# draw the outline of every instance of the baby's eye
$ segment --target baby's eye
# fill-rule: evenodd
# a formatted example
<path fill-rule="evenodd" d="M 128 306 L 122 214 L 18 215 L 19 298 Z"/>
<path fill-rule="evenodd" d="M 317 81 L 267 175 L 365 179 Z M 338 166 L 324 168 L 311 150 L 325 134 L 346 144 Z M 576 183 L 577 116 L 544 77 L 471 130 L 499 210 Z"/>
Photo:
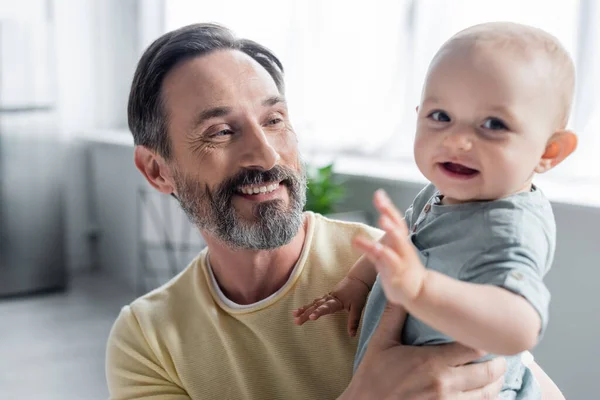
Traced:
<path fill-rule="evenodd" d="M 449 122 L 450 120 L 450 118 L 445 112 L 441 111 L 435 111 L 430 114 L 429 114 L 428 118 L 429 118 L 435 121 L 442 122 Z"/>
<path fill-rule="evenodd" d="M 506 130 L 508 129 L 505 123 L 501 120 L 497 118 L 489 118 L 484 121 L 484 122 L 482 126 L 483 128 L 493 130 Z"/>

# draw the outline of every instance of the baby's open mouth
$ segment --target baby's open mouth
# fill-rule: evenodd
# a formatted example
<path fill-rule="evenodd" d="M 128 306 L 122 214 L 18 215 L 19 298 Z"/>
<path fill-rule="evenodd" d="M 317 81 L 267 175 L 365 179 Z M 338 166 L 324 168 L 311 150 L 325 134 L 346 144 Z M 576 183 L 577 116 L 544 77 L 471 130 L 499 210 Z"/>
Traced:
<path fill-rule="evenodd" d="M 451 174 L 455 174 L 461 176 L 468 177 L 473 176 L 479 173 L 479 171 L 475 169 L 470 168 L 460 164 L 449 162 L 445 162 L 440 164 L 443 169 Z"/>

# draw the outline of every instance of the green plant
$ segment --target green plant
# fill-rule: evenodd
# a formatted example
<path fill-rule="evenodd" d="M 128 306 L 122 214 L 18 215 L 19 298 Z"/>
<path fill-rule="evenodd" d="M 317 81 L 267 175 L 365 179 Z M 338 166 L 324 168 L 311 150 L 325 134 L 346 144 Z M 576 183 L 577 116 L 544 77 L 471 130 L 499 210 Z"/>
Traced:
<path fill-rule="evenodd" d="M 345 197 L 345 190 L 343 181 L 333 174 L 333 170 L 334 162 L 319 168 L 312 166 L 307 166 L 307 200 L 305 210 L 312 211 L 323 215 L 330 214 L 335 211 L 336 207 Z"/>

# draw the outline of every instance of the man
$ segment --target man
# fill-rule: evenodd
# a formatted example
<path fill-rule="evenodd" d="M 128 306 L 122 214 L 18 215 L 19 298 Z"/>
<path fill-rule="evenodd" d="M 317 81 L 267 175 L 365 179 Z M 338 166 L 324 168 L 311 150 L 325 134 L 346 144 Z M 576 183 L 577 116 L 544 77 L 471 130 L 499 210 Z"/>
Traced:
<path fill-rule="evenodd" d="M 399 310 L 388 308 L 357 373 L 351 376 L 356 339 L 348 336 L 344 316 L 334 316 L 318 324 L 298 328 L 293 324 L 292 311 L 337 283 L 359 256 L 349 242 L 358 232 L 377 238 L 381 232 L 362 225 L 331 221 L 315 214 L 302 212 L 305 199 L 305 176 L 285 101 L 282 64 L 271 52 L 254 42 L 236 39 L 228 29 L 212 24 L 196 24 L 166 34 L 149 47 L 140 60 L 131 89 L 129 104 L 129 124 L 135 140 L 135 164 L 151 185 L 162 193 L 175 195 L 191 221 L 199 227 L 208 247 L 173 281 L 124 307 L 112 330 L 108 344 L 106 370 L 111 399 L 299 399 L 460 398 L 469 399 L 492 398 L 500 389 L 504 367 L 502 360 L 466 365 L 482 355 L 458 344 L 425 348 L 401 346 L 398 341 L 404 316 Z"/>

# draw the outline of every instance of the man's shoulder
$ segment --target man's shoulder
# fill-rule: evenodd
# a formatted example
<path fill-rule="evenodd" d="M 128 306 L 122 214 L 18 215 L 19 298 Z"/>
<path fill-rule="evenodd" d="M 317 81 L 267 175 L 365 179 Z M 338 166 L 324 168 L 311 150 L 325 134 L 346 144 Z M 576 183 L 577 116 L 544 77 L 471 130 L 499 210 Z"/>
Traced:
<path fill-rule="evenodd" d="M 349 237 L 351 238 L 358 234 L 362 234 L 374 239 L 378 239 L 383 235 L 383 231 L 367 224 L 362 222 L 347 221 L 317 214 L 313 214 L 315 219 L 317 231 L 314 233 L 320 236 L 328 236 L 333 241 L 338 241 L 343 242 Z"/>
<path fill-rule="evenodd" d="M 163 321 L 178 314 L 176 311 L 184 308 L 189 305 L 191 296 L 193 297 L 198 285 L 205 281 L 201 279 L 203 262 L 205 256 L 206 250 L 204 250 L 192 260 L 189 265 L 178 274 L 163 285 L 137 298 L 127 307 L 133 315 L 143 327 L 149 327 L 149 325 L 153 325 L 158 321 Z"/>
<path fill-rule="evenodd" d="M 383 231 L 363 223 L 343 221 L 322 216 L 318 214 L 314 214 L 314 231 L 308 245 L 310 249 L 308 256 L 308 262 L 312 265 L 318 265 L 322 268 L 331 268 L 331 272 L 335 274 L 342 272 L 344 274 L 356 261 L 361 256 L 361 252 L 352 245 L 353 238 L 359 235 L 364 236 L 373 240 L 377 240 L 383 235 Z M 342 279 L 336 275 L 336 278 Z"/>
<path fill-rule="evenodd" d="M 190 312 L 190 306 L 199 309 L 202 294 L 208 291 L 197 288 L 203 281 L 199 276 L 204 252 L 199 255 L 182 272 L 165 284 L 138 298 L 122 308 L 109 334 L 106 351 L 106 367 L 108 384 L 112 391 L 129 390 L 138 377 L 132 371 L 144 371 L 144 375 L 156 375 L 157 380 L 163 379 L 169 371 L 174 384 L 181 385 L 172 364 L 164 361 L 180 354 L 172 351 L 179 348 L 186 323 L 196 310 Z"/>

